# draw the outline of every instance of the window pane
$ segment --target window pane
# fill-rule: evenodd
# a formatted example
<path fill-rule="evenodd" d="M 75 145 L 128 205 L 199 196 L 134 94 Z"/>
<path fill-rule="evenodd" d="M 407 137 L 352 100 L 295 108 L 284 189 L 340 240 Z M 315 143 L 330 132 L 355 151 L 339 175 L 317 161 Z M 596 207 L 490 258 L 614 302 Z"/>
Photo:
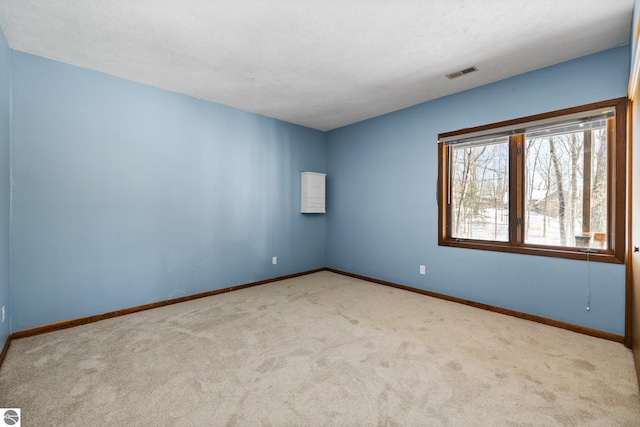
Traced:
<path fill-rule="evenodd" d="M 450 150 L 450 192 L 451 216 L 450 220 L 451 228 L 450 233 L 453 238 L 486 240 L 507 242 L 509 238 L 509 200 L 508 195 L 509 187 L 509 139 L 506 137 L 486 140 L 463 145 L 451 145 Z"/>
<path fill-rule="evenodd" d="M 608 248 L 607 223 L 607 120 L 600 120 L 578 125 L 527 134 L 525 138 L 525 218 L 523 218 L 525 230 L 525 243 L 555 246 L 603 249 Z"/>

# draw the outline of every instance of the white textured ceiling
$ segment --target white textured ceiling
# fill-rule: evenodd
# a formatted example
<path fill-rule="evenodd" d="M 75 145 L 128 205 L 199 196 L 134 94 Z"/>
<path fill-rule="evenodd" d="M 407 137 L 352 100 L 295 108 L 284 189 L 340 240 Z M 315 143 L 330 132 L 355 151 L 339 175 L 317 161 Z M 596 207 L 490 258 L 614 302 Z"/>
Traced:
<path fill-rule="evenodd" d="M 253 0 L 0 0 L 0 24 L 11 48 L 223 104 L 321 130 L 329 130 L 480 85 L 629 42 L 633 0 Z M 448 81 L 445 74 L 475 65 L 480 71 Z"/>

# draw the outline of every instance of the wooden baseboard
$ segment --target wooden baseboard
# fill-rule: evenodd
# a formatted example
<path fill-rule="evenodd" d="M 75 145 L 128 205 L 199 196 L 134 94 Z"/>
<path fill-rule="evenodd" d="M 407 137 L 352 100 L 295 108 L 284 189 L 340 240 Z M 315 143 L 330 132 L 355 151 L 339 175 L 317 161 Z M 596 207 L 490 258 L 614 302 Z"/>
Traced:
<path fill-rule="evenodd" d="M 324 270 L 323 268 L 259 281 L 230 287 L 177 298 L 124 309 L 91 316 L 67 320 L 25 330 L 13 333 L 11 339 L 17 339 L 29 337 L 45 333 L 56 331 L 96 322 L 103 320 L 147 310 L 192 300 L 216 295 L 247 288 L 315 273 Z M 2 355 L 4 357 L 4 349 Z"/>
<path fill-rule="evenodd" d="M 595 337 L 617 342 L 624 344 L 625 340 L 624 336 L 614 334 L 585 327 L 516 311 L 493 306 L 460 298 L 434 292 L 419 289 L 404 285 L 394 283 L 334 269 L 330 268 L 326 268 L 326 270 L 339 274 L 379 284 L 409 291 L 432 297 L 462 304 L 506 315 L 532 321 L 543 324 L 568 330 Z"/>
<path fill-rule="evenodd" d="M 18 339 L 92 323 L 107 319 L 165 306 L 178 303 L 220 294 L 315 273 L 321 271 L 327 271 L 355 278 L 420 294 L 466 305 L 535 322 L 621 343 L 625 342 L 624 336 L 618 335 L 581 326 L 524 313 L 447 295 L 415 288 L 408 286 L 329 268 L 322 268 L 235 286 L 158 302 L 81 318 L 72 319 L 46 325 L 17 332 L 10 335 L 0 354 L 0 366 L 12 339 Z"/>
<path fill-rule="evenodd" d="M 0 353 L 0 367 L 1 367 L 5 357 L 7 353 L 11 343 L 12 337 L 13 336 L 9 335 L 6 340 Z"/>

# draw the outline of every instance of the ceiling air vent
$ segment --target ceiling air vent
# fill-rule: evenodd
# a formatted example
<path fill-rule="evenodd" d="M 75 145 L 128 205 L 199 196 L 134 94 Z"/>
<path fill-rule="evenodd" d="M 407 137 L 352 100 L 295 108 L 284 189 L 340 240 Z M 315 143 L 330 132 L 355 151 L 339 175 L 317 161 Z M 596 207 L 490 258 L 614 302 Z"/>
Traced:
<path fill-rule="evenodd" d="M 468 68 L 446 75 L 447 78 L 452 79 L 468 74 L 479 70 L 477 68 L 476 66 L 473 66 Z"/>

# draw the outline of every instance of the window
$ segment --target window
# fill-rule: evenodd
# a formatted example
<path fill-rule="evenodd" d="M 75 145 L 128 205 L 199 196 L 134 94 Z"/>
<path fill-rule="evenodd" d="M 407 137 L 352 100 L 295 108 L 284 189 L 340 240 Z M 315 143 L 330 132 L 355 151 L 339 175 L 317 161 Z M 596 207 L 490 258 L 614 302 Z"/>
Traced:
<path fill-rule="evenodd" d="M 439 245 L 619 263 L 624 261 L 626 133 L 626 99 L 622 98 L 560 111 L 439 135 Z"/>

